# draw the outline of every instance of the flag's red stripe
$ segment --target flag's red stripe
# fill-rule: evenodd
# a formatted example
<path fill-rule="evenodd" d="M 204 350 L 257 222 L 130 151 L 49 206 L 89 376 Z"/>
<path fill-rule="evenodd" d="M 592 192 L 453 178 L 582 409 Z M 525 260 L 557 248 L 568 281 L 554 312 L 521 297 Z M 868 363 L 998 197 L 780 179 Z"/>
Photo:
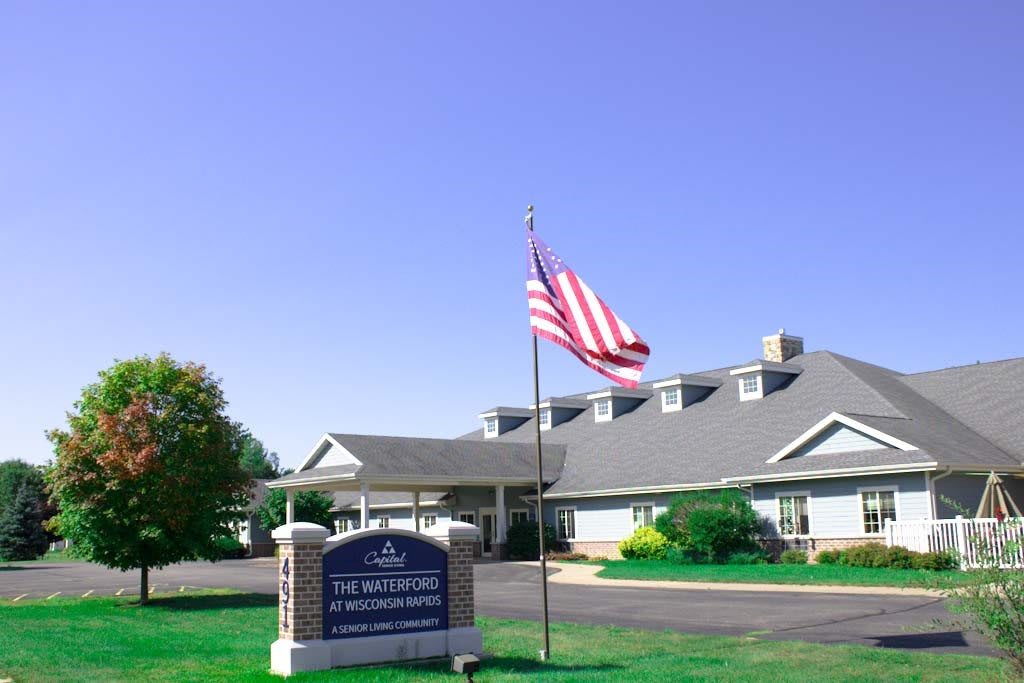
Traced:
<path fill-rule="evenodd" d="M 596 353 L 591 349 L 584 347 L 589 354 L 605 359 L 611 355 L 595 318 L 589 302 L 585 296 L 579 284 L 579 280 L 573 271 L 570 270 L 566 272 L 566 277 L 584 316 L 587 326 L 596 345 Z"/>
<path fill-rule="evenodd" d="M 646 358 L 639 360 L 616 356 L 607 358 L 603 358 L 599 361 L 627 369 L 634 369 L 640 372 L 646 363 Z M 567 329 L 563 321 L 547 312 L 531 308 L 531 316 L 548 321 L 563 331 L 571 338 L 571 335 Z M 582 352 L 577 346 L 576 351 L 582 354 Z"/>
<path fill-rule="evenodd" d="M 544 330 L 532 328 L 533 332 L 539 336 L 561 346 L 571 352 L 580 360 L 597 372 L 617 383 L 625 387 L 633 389 L 637 388 L 639 384 L 638 382 L 624 378 L 602 368 L 585 357 L 576 349 L 563 339 Z"/>

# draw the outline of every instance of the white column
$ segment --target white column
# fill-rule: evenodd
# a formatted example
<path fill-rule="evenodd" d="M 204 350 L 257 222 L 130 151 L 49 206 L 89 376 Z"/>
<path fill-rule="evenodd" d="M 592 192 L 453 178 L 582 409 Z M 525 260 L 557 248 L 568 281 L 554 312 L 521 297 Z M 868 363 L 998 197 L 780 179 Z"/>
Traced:
<path fill-rule="evenodd" d="M 412 512 L 414 519 L 414 527 L 417 532 L 421 531 L 420 512 L 420 493 L 417 491 L 413 493 L 413 505 Z"/>
<path fill-rule="evenodd" d="M 363 481 L 360 485 L 360 529 L 367 529 L 369 526 L 369 508 L 370 504 L 369 499 L 369 485 Z"/>
<path fill-rule="evenodd" d="M 291 524 L 295 522 L 295 492 L 291 489 L 286 489 L 286 524 Z"/>
<path fill-rule="evenodd" d="M 504 496 L 505 490 L 505 486 L 499 485 L 496 488 L 496 519 L 495 542 L 504 544 L 507 530 L 505 500 Z"/>

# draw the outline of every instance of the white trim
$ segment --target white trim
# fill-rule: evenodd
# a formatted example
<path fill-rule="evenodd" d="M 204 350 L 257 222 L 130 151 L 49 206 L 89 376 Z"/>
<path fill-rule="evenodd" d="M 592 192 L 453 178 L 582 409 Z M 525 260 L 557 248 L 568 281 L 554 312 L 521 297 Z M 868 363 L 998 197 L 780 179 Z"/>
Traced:
<path fill-rule="evenodd" d="M 552 494 L 545 493 L 544 498 L 548 500 L 585 498 L 641 494 L 682 492 L 695 490 L 733 488 L 733 485 L 724 483 L 721 481 L 690 484 L 680 484 L 598 490 L 583 492 Z M 519 496 L 523 500 L 536 500 L 536 494 Z"/>
<path fill-rule="evenodd" d="M 560 408 L 581 411 L 589 407 L 589 403 L 578 399 L 549 398 L 540 402 L 539 406 L 541 409 L 548 408 Z M 530 410 L 536 410 L 537 404 L 530 404 Z"/>
<path fill-rule="evenodd" d="M 797 375 L 802 373 L 802 368 L 787 365 L 787 364 L 768 361 L 764 361 L 753 365 L 737 368 L 730 371 L 731 376 L 741 375 L 753 372 L 765 372 Z"/>
<path fill-rule="evenodd" d="M 528 409 L 507 407 L 500 407 L 495 409 L 478 414 L 478 419 L 484 419 L 492 417 L 500 417 L 527 418 L 533 417 L 533 411 Z"/>
<path fill-rule="evenodd" d="M 439 516 L 435 511 L 434 513 L 422 514 L 420 517 L 420 528 L 424 530 L 438 524 L 440 520 Z M 429 526 L 426 525 L 426 517 L 434 517 L 434 523 Z"/>
<path fill-rule="evenodd" d="M 561 506 L 555 508 L 555 521 L 556 539 L 559 541 L 575 541 L 578 533 L 578 529 L 576 516 L 577 508 L 576 506 Z M 561 522 L 559 513 L 563 510 L 571 510 L 573 513 L 573 537 L 562 537 L 559 535 Z"/>
<path fill-rule="evenodd" d="M 764 396 L 764 388 L 763 373 L 759 372 L 751 377 L 746 376 L 738 378 L 738 386 L 739 400 L 742 402 L 762 399 Z M 752 378 L 755 384 L 753 391 L 745 391 L 745 383 Z"/>
<path fill-rule="evenodd" d="M 678 412 L 683 409 L 683 394 L 681 386 L 670 386 L 661 390 L 661 409 L 663 413 Z M 675 392 L 676 400 L 674 404 L 667 404 L 667 397 L 669 392 Z"/>
<path fill-rule="evenodd" d="M 630 502 L 628 507 L 630 515 L 630 525 L 634 533 L 639 527 L 636 526 L 635 521 L 634 508 L 639 507 L 650 507 L 652 511 L 651 524 L 652 529 L 657 515 L 657 506 L 654 500 L 646 501 Z"/>
<path fill-rule="evenodd" d="M 803 479 L 819 479 L 844 477 L 854 474 L 889 474 L 935 470 L 938 462 L 931 461 L 922 463 L 910 463 L 902 465 L 867 466 L 829 470 L 814 470 L 772 475 L 759 475 L 743 477 L 730 477 L 722 480 L 726 482 L 762 482 L 785 481 Z"/>
<path fill-rule="evenodd" d="M 858 431 L 900 450 L 907 451 L 919 450 L 916 446 L 892 436 L 849 417 L 837 412 L 832 412 L 783 448 L 768 460 L 765 464 L 773 464 L 789 456 L 834 424 L 842 424 L 853 430 Z"/>
<path fill-rule="evenodd" d="M 371 510 L 398 509 L 409 509 L 413 507 L 413 503 L 374 504 L 369 505 Z M 359 507 L 356 503 L 355 505 L 346 507 L 335 507 L 329 508 L 331 512 L 359 511 Z M 442 507 L 441 501 L 420 502 L 420 507 Z"/>
<path fill-rule="evenodd" d="M 476 526 L 478 516 L 476 510 L 457 510 L 454 515 L 452 520 L 462 522 L 461 515 L 466 514 L 472 516 L 473 522 L 468 522 Z"/>
<path fill-rule="evenodd" d="M 594 400 L 594 408 L 595 422 L 608 422 L 613 420 L 614 416 L 614 402 L 612 398 L 602 398 Z M 607 413 L 602 415 L 598 409 L 599 405 L 603 405 L 607 404 Z"/>
<path fill-rule="evenodd" d="M 615 386 L 586 395 L 587 401 L 606 398 L 626 398 L 645 399 L 650 398 L 654 393 L 648 389 L 631 389 Z"/>
<path fill-rule="evenodd" d="M 710 388 L 714 389 L 720 387 L 723 382 L 717 378 L 713 378 L 696 375 L 679 375 L 663 380 L 652 383 L 652 389 L 660 389 L 675 386 L 690 386 Z"/>
<path fill-rule="evenodd" d="M 552 409 L 549 407 L 545 408 L 543 407 L 539 409 L 539 425 L 541 431 L 547 431 L 551 429 L 553 425 L 552 422 L 553 418 Z M 541 419 L 546 416 L 547 420 Z"/>
<path fill-rule="evenodd" d="M 884 485 L 868 486 L 857 487 L 857 502 L 858 506 L 857 513 L 858 526 L 861 535 L 880 535 L 884 536 L 884 521 L 881 522 L 882 530 L 876 533 L 864 531 L 864 524 L 863 493 L 870 492 L 892 492 L 894 500 L 895 521 L 902 519 L 900 505 L 899 484 Z"/>
<path fill-rule="evenodd" d="M 296 472 L 300 472 L 308 469 L 326 442 L 339 449 L 345 454 L 352 459 L 353 464 L 360 465 L 364 464 L 328 433 L 324 433 L 310 452 L 306 457 Z"/>
<path fill-rule="evenodd" d="M 329 537 L 324 543 L 321 553 L 325 555 L 340 546 L 364 537 L 387 534 L 393 534 L 405 536 L 426 542 L 431 544 L 447 553 L 451 550 L 449 545 L 437 539 L 409 530 L 398 528 L 368 528 L 366 529 L 358 529 Z"/>
<path fill-rule="evenodd" d="M 512 520 L 513 515 L 517 513 L 522 513 L 526 515 L 526 520 L 529 524 L 529 508 L 508 508 L 508 523 L 510 527 L 514 523 Z"/>
<path fill-rule="evenodd" d="M 776 515 L 776 528 L 782 538 L 807 538 L 813 536 L 814 522 L 812 504 L 812 496 L 810 490 L 783 490 L 781 491 L 775 491 Z M 781 516 L 780 497 L 805 497 L 807 501 L 808 528 L 805 534 L 783 534 L 781 531 Z"/>

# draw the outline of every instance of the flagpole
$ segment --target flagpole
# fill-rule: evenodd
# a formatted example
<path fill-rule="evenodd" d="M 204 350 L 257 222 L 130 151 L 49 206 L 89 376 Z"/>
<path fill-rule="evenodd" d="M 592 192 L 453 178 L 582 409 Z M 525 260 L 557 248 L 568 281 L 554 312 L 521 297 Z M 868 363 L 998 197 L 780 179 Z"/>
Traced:
<path fill-rule="evenodd" d="M 538 342 L 536 333 L 532 333 L 533 359 L 535 425 L 536 445 L 537 491 L 537 513 L 542 591 L 543 617 L 543 627 L 544 631 L 543 648 L 540 652 L 541 661 L 547 661 L 550 657 L 549 620 L 546 562 L 546 552 L 544 536 L 543 489 L 543 468 L 540 421 L 539 363 L 538 362 Z M 533 206 L 529 204 L 526 219 L 527 229 L 533 232 Z"/>

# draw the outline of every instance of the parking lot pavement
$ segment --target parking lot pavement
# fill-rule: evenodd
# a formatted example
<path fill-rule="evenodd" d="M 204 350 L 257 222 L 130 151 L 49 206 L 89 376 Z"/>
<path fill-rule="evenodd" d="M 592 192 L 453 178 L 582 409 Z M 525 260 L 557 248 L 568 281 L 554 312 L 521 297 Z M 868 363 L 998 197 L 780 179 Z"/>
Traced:
<path fill-rule="evenodd" d="M 918 596 L 689 590 L 560 584 L 550 584 L 550 619 L 558 621 L 706 634 L 831 643 L 845 643 L 936 652 L 988 655 L 996 654 L 979 636 L 949 626 L 936 628 L 932 622 L 951 620 L 940 597 Z M 87 563 L 41 563 L 18 564 L 15 569 L 0 569 L 0 597 L 8 599 L 48 599 L 138 594 L 139 573 L 110 570 Z M 150 572 L 150 582 L 154 592 L 177 592 L 197 588 L 229 588 L 246 592 L 273 594 L 277 591 L 276 562 L 273 558 L 230 560 L 217 563 L 189 562 Z M 477 613 L 487 616 L 536 620 L 540 618 L 539 577 L 535 567 L 504 563 L 482 563 L 475 566 Z"/>
<path fill-rule="evenodd" d="M 40 562 L 15 564 L 0 569 L 0 598 L 19 599 L 124 595 L 138 595 L 140 578 L 139 570 L 122 572 L 83 562 L 54 563 Z M 200 562 L 183 563 L 150 572 L 149 580 L 151 592 L 183 592 L 190 589 L 205 588 L 230 588 L 245 592 L 276 593 L 276 561 L 273 557 L 242 560 L 226 560 L 218 563 Z"/>

